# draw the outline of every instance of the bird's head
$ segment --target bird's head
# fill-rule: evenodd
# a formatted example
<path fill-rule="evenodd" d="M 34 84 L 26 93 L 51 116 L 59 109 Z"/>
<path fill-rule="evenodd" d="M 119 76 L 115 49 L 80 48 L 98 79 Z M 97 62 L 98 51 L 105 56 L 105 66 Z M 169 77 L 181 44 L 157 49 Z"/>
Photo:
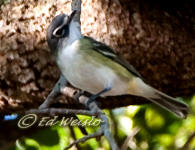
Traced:
<path fill-rule="evenodd" d="M 69 27 L 74 16 L 76 12 L 77 11 L 73 11 L 70 15 L 62 14 L 58 15 L 55 17 L 54 17 L 47 30 L 47 37 L 46 35 L 48 45 L 51 51 L 55 53 L 62 44 L 63 43 L 68 40 L 69 34 Z"/>

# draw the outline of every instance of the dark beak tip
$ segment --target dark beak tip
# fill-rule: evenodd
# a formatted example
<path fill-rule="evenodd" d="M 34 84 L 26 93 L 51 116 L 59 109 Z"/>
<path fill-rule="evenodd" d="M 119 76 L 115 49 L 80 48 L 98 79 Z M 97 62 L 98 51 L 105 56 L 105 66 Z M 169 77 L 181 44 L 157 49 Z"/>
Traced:
<path fill-rule="evenodd" d="M 77 12 L 77 10 L 74 10 L 72 11 L 70 16 L 72 17 L 70 18 L 73 18 Z"/>
<path fill-rule="evenodd" d="M 76 8 L 75 10 L 72 10 L 72 13 L 76 13 L 77 12 Z"/>

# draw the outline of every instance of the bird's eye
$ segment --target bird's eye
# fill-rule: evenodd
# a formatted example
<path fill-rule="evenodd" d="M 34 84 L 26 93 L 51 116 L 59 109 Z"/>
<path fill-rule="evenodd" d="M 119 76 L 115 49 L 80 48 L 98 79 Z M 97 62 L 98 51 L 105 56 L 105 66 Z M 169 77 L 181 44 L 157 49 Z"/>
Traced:
<path fill-rule="evenodd" d="M 65 32 L 66 31 L 62 28 L 58 28 L 54 30 L 53 35 L 54 36 L 58 38 L 60 38 L 64 36 Z"/>

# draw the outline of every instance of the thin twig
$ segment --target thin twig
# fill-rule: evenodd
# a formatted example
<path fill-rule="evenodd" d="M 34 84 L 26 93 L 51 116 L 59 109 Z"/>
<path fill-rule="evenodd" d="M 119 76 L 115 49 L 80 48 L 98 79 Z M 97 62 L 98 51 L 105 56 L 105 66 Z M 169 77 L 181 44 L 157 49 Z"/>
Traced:
<path fill-rule="evenodd" d="M 113 110 L 109 110 L 110 116 L 112 123 L 113 134 L 116 141 L 119 141 L 119 136 L 117 135 L 118 127 L 117 121 L 114 115 Z"/>
<path fill-rule="evenodd" d="M 71 7 L 72 7 L 72 11 L 76 10 L 77 11 L 73 19 L 74 21 L 79 23 L 80 25 L 80 21 L 81 9 L 81 0 L 72 0 Z M 80 31 L 81 29 L 79 25 Z"/>
<path fill-rule="evenodd" d="M 63 150 L 66 150 L 79 143 L 85 142 L 86 141 L 92 138 L 94 138 L 99 137 L 103 135 L 103 131 L 101 130 L 98 131 L 92 134 L 87 135 L 82 138 L 77 140 L 72 143 L 67 147 Z"/>
<path fill-rule="evenodd" d="M 105 115 L 97 105 L 95 102 L 91 102 L 93 103 L 90 103 L 89 107 L 90 111 L 96 113 L 97 117 L 102 120 L 101 121 L 100 129 L 96 132 L 95 133 L 82 137 L 84 138 L 79 139 L 71 144 L 67 147 L 64 149 L 67 149 L 71 147 L 75 144 L 80 143 L 78 142 L 83 142 L 89 139 L 98 137 L 102 135 L 104 135 L 108 141 L 110 145 L 112 150 L 119 150 L 119 149 L 110 131 L 109 130 L 109 124 L 107 116 Z"/>
<path fill-rule="evenodd" d="M 96 116 L 98 115 L 94 112 L 86 110 L 69 109 L 63 108 L 47 108 L 45 109 L 32 109 L 26 112 L 26 113 L 30 114 L 28 113 L 41 114 L 46 114 L 52 116 L 56 115 L 60 115 L 64 114 L 67 115 L 78 114 L 92 116 Z"/>
<path fill-rule="evenodd" d="M 135 128 L 134 128 L 130 134 L 126 139 L 124 143 L 121 148 L 121 150 L 127 150 L 129 144 L 132 140 L 134 136 L 138 133 L 140 129 L 137 127 Z"/>
<path fill-rule="evenodd" d="M 76 136 L 72 126 L 69 126 L 70 131 L 72 136 L 75 141 L 76 141 Z M 75 145 L 78 150 L 81 149 L 79 145 L 80 144 L 77 144 Z"/>
<path fill-rule="evenodd" d="M 187 141 L 183 146 L 184 147 L 182 147 L 178 150 L 188 150 L 190 142 L 195 138 L 195 132 L 193 132 L 189 137 Z"/>

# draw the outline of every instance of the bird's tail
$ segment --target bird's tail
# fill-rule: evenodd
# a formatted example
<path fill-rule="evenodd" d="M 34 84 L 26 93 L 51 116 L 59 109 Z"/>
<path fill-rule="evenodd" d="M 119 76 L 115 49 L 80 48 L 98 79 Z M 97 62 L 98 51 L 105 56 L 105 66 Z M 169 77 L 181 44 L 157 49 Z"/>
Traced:
<path fill-rule="evenodd" d="M 186 118 L 188 113 L 189 113 L 189 109 L 187 105 L 184 103 L 180 101 L 179 101 L 176 99 L 161 92 L 153 88 L 152 88 L 154 92 L 154 96 L 149 98 L 147 98 L 147 99 L 156 104 L 169 111 L 173 113 L 177 116 L 181 118 Z"/>
<path fill-rule="evenodd" d="M 184 103 L 179 101 L 176 99 L 161 92 L 153 88 L 145 83 L 139 78 L 134 78 L 134 79 L 130 81 L 129 86 L 128 93 L 134 95 L 141 96 L 160 106 L 165 109 L 173 113 L 177 116 L 181 118 L 186 118 L 187 114 L 188 114 L 189 110 L 188 106 Z"/>

